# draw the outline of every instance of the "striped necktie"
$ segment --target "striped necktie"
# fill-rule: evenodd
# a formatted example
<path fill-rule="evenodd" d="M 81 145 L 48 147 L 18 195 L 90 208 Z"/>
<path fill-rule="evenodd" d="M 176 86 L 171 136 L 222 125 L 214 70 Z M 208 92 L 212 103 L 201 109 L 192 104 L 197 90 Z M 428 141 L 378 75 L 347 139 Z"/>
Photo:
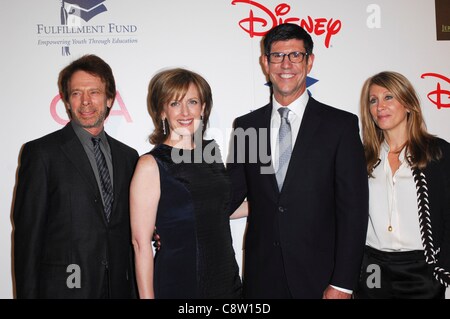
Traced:
<path fill-rule="evenodd" d="M 279 107 L 278 111 L 281 117 L 281 122 L 278 139 L 279 153 L 278 169 L 276 173 L 276 177 L 279 191 L 281 192 L 283 184 L 285 178 L 289 163 L 292 151 L 292 144 L 291 127 L 290 123 L 288 119 L 288 115 L 290 110 L 286 107 Z"/>
<path fill-rule="evenodd" d="M 109 172 L 104 154 L 103 153 L 100 148 L 100 138 L 92 138 L 92 142 L 94 147 L 94 153 L 95 159 L 97 166 L 100 179 L 103 203 L 104 203 L 104 211 L 107 222 L 109 222 L 112 209 L 113 197 L 113 190 Z"/>

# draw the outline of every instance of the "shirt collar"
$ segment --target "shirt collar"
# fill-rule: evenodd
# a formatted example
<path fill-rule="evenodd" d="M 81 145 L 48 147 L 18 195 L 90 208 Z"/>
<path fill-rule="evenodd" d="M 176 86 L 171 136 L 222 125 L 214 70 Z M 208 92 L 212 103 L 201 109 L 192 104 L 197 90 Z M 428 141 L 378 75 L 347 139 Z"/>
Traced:
<path fill-rule="evenodd" d="M 106 135 L 104 129 L 96 136 L 93 135 L 86 130 L 77 123 L 75 121 L 71 121 L 72 128 L 73 128 L 76 134 L 82 143 L 82 144 L 87 145 L 90 147 L 93 145 L 92 142 L 92 137 L 96 137 L 100 138 L 103 145 L 108 145 Z"/>
<path fill-rule="evenodd" d="M 297 115 L 300 111 L 302 109 L 304 110 L 309 100 L 309 95 L 306 89 L 301 96 L 285 107 L 288 107 L 293 114 Z M 274 96 L 272 96 L 272 106 L 273 104 L 272 111 L 272 117 L 274 117 L 275 113 L 278 114 L 278 110 L 280 107 L 284 107 L 284 106 L 277 102 Z"/>

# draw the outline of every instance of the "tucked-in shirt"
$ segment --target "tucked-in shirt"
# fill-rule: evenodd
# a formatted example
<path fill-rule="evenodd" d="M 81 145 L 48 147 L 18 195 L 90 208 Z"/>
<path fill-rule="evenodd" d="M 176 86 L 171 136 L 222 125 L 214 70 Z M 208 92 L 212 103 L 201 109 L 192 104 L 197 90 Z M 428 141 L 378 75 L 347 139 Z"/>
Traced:
<path fill-rule="evenodd" d="M 110 147 L 107 140 L 104 130 L 102 130 L 100 134 L 95 137 L 79 125 L 73 121 L 70 122 L 77 136 L 82 144 L 90 163 L 94 173 L 97 183 L 99 190 L 101 190 L 101 183 L 98 169 L 95 158 L 94 152 L 94 148 L 92 140 L 93 136 L 94 137 L 100 138 L 100 148 L 103 153 L 105 157 L 109 172 L 112 185 L 113 185 L 113 172 L 112 157 Z M 103 193 L 100 191 L 102 199 L 104 205 Z"/>
<path fill-rule="evenodd" d="M 421 238 L 420 233 L 416 187 L 411 169 L 405 157 L 405 149 L 403 149 L 399 155 L 399 159 L 401 164 L 393 176 L 388 160 L 389 146 L 385 141 L 381 144 L 380 157 L 380 161 L 373 171 L 373 178 L 369 178 L 369 221 L 367 239 L 367 245 L 376 249 L 384 251 L 401 251 L 422 250 L 424 249 Z M 389 226 L 392 226 L 392 231 L 388 231 Z"/>
<path fill-rule="evenodd" d="M 304 112 L 309 99 L 308 93 L 305 89 L 305 92 L 297 99 L 287 106 L 285 106 L 290 109 L 288 116 L 288 118 L 291 128 L 292 140 L 292 149 L 294 147 L 300 127 Z M 275 172 L 277 171 L 279 158 L 278 141 L 279 130 L 281 125 L 281 116 L 278 110 L 281 107 L 285 107 L 280 104 L 276 101 L 275 97 L 272 97 L 272 103 L 273 107 L 272 110 L 270 127 L 271 127 L 270 135 L 271 147 L 271 151 L 272 161 Z"/>

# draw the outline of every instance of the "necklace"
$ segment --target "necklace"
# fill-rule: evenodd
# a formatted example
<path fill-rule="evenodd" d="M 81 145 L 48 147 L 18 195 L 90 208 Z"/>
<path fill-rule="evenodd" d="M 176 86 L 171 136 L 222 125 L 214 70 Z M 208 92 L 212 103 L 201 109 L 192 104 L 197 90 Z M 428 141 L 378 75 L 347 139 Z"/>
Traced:
<path fill-rule="evenodd" d="M 394 177 L 401 165 L 401 160 L 400 162 L 399 156 L 405 145 L 405 143 L 398 148 L 394 151 L 388 151 L 386 158 L 386 163 L 385 163 L 388 167 L 385 166 L 386 178 L 387 179 L 386 183 L 391 186 L 391 198 L 389 198 L 389 194 L 390 190 L 387 190 L 388 199 L 389 207 L 389 223 L 387 228 L 388 232 L 393 232 L 392 222 L 393 206 L 393 202 L 395 195 L 395 181 Z"/>
<path fill-rule="evenodd" d="M 387 228 L 388 232 L 393 232 L 392 222 L 393 212 L 393 207 L 394 203 L 393 203 L 395 195 L 395 182 L 390 163 L 388 156 L 387 157 L 386 155 L 384 169 L 385 167 L 386 184 L 387 188 L 386 190 L 386 194 L 388 198 L 388 215 L 389 219 Z"/>
<path fill-rule="evenodd" d="M 387 190 L 388 194 L 387 193 L 388 198 L 388 202 L 389 206 L 388 205 L 389 213 L 389 218 L 388 231 L 391 232 L 393 231 L 392 222 L 393 208 L 393 204 L 395 193 L 395 182 L 394 177 L 395 173 L 392 173 L 392 171 L 393 170 L 388 170 L 386 176 L 388 185 L 390 185 L 390 189 Z M 388 167 L 392 169 L 392 168 L 388 159 Z M 389 192 L 391 197 L 389 199 Z"/>

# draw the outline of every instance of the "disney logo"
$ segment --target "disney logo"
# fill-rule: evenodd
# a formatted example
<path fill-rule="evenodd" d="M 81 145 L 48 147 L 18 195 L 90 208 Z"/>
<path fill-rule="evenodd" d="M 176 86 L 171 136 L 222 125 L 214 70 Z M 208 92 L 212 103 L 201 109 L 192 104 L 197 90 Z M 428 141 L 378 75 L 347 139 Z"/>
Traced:
<path fill-rule="evenodd" d="M 450 103 L 444 103 L 443 99 L 444 99 L 448 102 L 450 102 L 450 90 L 445 90 L 441 89 L 441 83 L 439 82 L 438 81 L 436 90 L 429 92 L 427 96 L 430 101 L 437 106 L 438 110 L 439 109 L 443 107 L 446 108 L 450 107 Z M 450 84 L 450 79 L 440 74 L 434 73 L 425 73 L 421 75 L 421 78 L 430 77 L 434 77 L 444 81 Z M 431 97 L 435 97 L 434 99 Z"/>
<path fill-rule="evenodd" d="M 301 19 L 297 17 L 285 17 L 291 10 L 290 4 L 282 3 L 276 6 L 276 7 L 273 13 L 265 6 L 255 1 L 249 0 L 235 0 L 230 4 L 234 5 L 241 3 L 248 4 L 253 8 L 258 10 L 258 14 L 255 14 L 254 10 L 250 9 L 248 17 L 239 21 L 239 26 L 253 38 L 255 36 L 263 36 L 271 29 L 279 24 L 288 23 L 297 23 L 308 32 L 318 36 L 325 35 L 325 39 L 324 44 L 327 49 L 330 45 L 331 37 L 337 34 L 341 30 L 342 22 L 338 19 L 317 18 L 313 19 L 310 15 L 305 19 Z"/>

